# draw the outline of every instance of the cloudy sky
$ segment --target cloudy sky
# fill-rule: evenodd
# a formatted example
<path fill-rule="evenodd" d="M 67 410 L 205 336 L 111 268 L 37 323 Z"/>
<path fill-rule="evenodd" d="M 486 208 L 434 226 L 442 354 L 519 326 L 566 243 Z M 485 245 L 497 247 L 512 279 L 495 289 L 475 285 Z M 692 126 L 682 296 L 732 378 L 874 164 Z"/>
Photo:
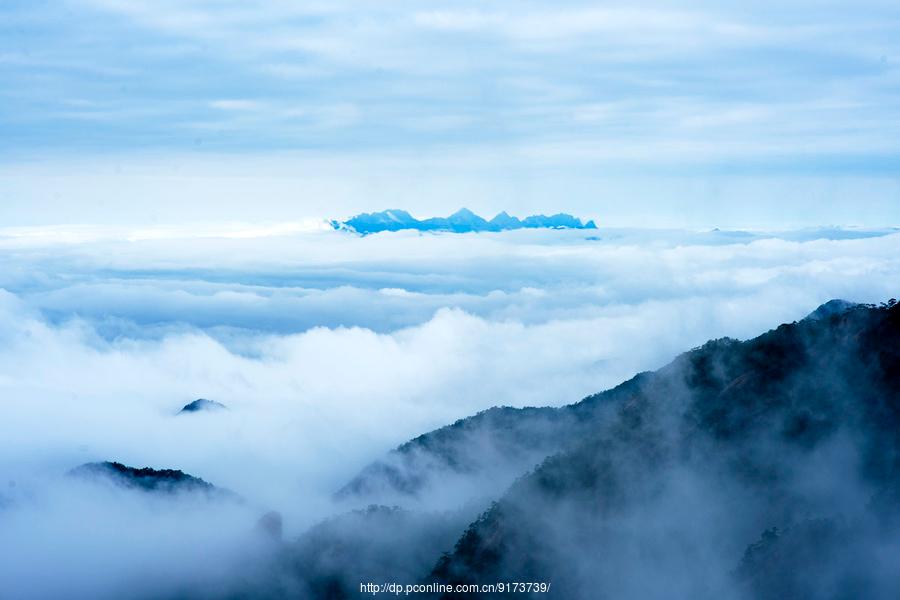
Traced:
<path fill-rule="evenodd" d="M 298 220 L 400 206 L 424 217 L 466 206 L 481 212 L 565 210 L 616 225 L 763 227 L 835 224 L 896 225 L 900 220 L 900 7 L 888 0 L 757 2 L 436 2 L 160 0 L 9 0 L 0 6 L 0 215 L 5 224 Z"/>
<path fill-rule="evenodd" d="M 433 1 L 4 0 L 0 13 L 0 532 L 0 591 L 12 584 L 14 597 L 120 597 L 118 579 L 136 573 L 162 582 L 191 576 L 197 544 L 247 557 L 246 532 L 262 510 L 279 509 L 291 536 L 335 510 L 329 496 L 372 459 L 414 436 L 495 405 L 563 405 L 667 363 L 678 353 L 718 336 L 746 338 L 803 316 L 831 297 L 875 303 L 897 295 L 900 282 L 900 9 L 894 1 L 629 2 Z M 234 514 L 158 507 L 141 498 L 81 487 L 64 474 L 83 462 L 103 460 L 185 471 L 236 491 L 249 502 Z M 527 230 L 463 235 L 404 232 L 359 236 L 322 227 L 324 218 L 399 207 L 419 217 L 448 214 L 462 205 L 486 215 L 568 212 L 598 221 L 600 231 Z M 230 411 L 177 418 L 179 407 L 200 396 L 226 403 Z"/>

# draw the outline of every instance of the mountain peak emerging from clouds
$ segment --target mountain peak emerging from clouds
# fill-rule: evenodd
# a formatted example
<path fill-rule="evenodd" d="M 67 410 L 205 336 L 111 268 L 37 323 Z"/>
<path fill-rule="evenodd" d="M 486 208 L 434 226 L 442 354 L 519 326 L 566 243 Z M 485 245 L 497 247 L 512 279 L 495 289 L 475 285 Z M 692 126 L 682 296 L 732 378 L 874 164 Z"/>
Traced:
<path fill-rule="evenodd" d="M 200 490 L 208 492 L 214 490 L 214 486 L 200 478 L 189 475 L 179 470 L 167 469 L 138 468 L 130 467 L 118 462 L 108 461 L 83 464 L 69 472 L 73 475 L 83 477 L 102 477 L 127 487 L 148 491 L 163 491 L 167 492 Z"/>
<path fill-rule="evenodd" d="M 591 220 L 584 222 L 580 219 L 569 214 L 561 213 L 549 216 L 543 215 L 532 215 L 522 219 L 509 215 L 505 210 L 489 221 L 466 208 L 462 208 L 448 217 L 437 217 L 420 220 L 413 217 L 405 210 L 393 209 L 371 213 L 362 213 L 342 222 L 338 221 L 331 221 L 333 228 L 353 231 L 364 235 L 385 231 L 396 231 L 409 229 L 421 231 L 443 231 L 459 233 L 486 231 L 501 231 L 526 228 L 579 229 L 597 229 L 596 224 Z"/>
<path fill-rule="evenodd" d="M 811 320 L 818 320 L 830 318 L 832 316 L 842 314 L 858 306 L 860 304 L 841 299 L 833 299 L 821 305 L 807 316 L 806 319 Z"/>
<path fill-rule="evenodd" d="M 199 398 L 187 404 L 180 410 L 178 414 L 193 413 L 205 411 L 213 411 L 227 409 L 225 405 L 216 401 Z"/>

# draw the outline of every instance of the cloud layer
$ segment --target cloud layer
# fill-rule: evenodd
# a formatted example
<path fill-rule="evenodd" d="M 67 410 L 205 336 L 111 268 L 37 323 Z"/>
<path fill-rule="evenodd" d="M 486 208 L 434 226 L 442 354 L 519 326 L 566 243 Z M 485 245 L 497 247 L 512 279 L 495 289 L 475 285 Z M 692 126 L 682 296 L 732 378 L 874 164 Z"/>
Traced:
<path fill-rule="evenodd" d="M 288 533 L 296 534 L 332 511 L 328 496 L 369 461 L 406 439 L 493 405 L 562 405 L 613 385 L 639 371 L 659 367 L 677 353 L 717 336 L 750 337 L 779 323 L 798 319 L 830 297 L 876 302 L 894 295 L 900 281 L 900 235 L 886 231 L 832 230 L 767 235 L 758 233 L 601 230 L 599 240 L 577 231 L 527 231 L 496 234 L 422 235 L 412 232 L 357 237 L 339 232 L 257 232 L 203 237 L 173 229 L 150 232 L 5 230 L 0 303 L 0 481 L 5 482 L 0 523 L 24 533 L 46 512 L 47 526 L 77 538 L 81 495 L 68 502 L 65 471 L 87 461 L 116 460 L 135 466 L 180 469 L 242 494 L 249 504 L 231 534 L 213 528 L 217 513 L 150 507 L 144 522 L 168 532 L 182 519 L 192 518 L 200 537 L 227 534 L 237 550 L 256 513 L 273 508 L 283 512 Z M 0 542 L 0 556 L 39 557 L 49 539 L 36 535 L 24 550 L 13 535 Z M 200 396 L 226 403 L 230 411 L 175 416 L 182 405 Z M 130 535 L 149 541 L 143 561 L 173 540 L 137 529 Z M 124 538 L 111 534 L 86 561 L 116 553 Z M 118 506 L 105 492 L 92 501 Z M 66 547 L 58 548 L 57 561 L 67 562 Z"/>

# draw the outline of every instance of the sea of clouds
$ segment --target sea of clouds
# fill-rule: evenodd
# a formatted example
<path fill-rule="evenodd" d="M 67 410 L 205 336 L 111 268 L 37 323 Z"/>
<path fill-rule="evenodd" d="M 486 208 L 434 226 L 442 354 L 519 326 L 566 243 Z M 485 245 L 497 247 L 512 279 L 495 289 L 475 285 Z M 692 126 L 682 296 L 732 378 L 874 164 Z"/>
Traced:
<path fill-rule="evenodd" d="M 362 237 L 308 223 L 294 226 L 129 229 L 64 227 L 0 229 L 0 583 L 16 597 L 43 597 L 67 591 L 75 597 L 116 596 L 124 582 L 143 577 L 177 584 L 183 578 L 214 581 L 255 548 L 254 519 L 268 509 L 281 511 L 289 537 L 333 513 L 330 495 L 368 462 L 409 438 L 492 406 L 563 405 L 612 386 L 641 371 L 661 367 L 680 352 L 717 337 L 747 338 L 804 316 L 829 298 L 878 303 L 900 289 L 900 233 L 896 230 L 821 229 L 778 233 L 674 230 L 527 231 L 469 234 L 386 233 Z M 83 462 L 115 460 L 131 466 L 180 469 L 242 495 L 242 505 L 197 506 L 189 502 L 159 502 L 137 492 L 79 482 L 65 474 Z M 202 396 L 228 405 L 228 411 L 177 416 L 182 405 Z M 194 564 L 199 551 L 208 555 L 202 566 Z"/>

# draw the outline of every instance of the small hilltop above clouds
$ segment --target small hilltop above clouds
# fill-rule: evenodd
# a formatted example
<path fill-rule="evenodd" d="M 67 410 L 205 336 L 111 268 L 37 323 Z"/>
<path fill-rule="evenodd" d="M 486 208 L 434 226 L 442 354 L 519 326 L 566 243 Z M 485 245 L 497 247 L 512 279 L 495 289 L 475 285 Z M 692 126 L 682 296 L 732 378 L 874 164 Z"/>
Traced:
<path fill-rule="evenodd" d="M 543 215 L 533 215 L 520 219 L 503 211 L 489 221 L 464 207 L 447 217 L 436 217 L 420 220 L 415 218 L 405 210 L 391 209 L 380 212 L 362 213 L 344 221 L 331 220 L 331 224 L 335 229 L 355 232 L 363 235 L 385 231 L 415 230 L 422 231 L 437 231 L 461 233 L 488 231 L 493 232 L 527 228 L 578 229 L 597 229 L 596 224 L 591 219 L 585 222 L 578 218 L 568 214 L 560 213 L 549 216 Z"/>
<path fill-rule="evenodd" d="M 212 411 L 227 410 L 227 407 L 223 404 L 219 402 L 207 399 L 199 398 L 185 405 L 177 414 L 187 414 Z"/>

